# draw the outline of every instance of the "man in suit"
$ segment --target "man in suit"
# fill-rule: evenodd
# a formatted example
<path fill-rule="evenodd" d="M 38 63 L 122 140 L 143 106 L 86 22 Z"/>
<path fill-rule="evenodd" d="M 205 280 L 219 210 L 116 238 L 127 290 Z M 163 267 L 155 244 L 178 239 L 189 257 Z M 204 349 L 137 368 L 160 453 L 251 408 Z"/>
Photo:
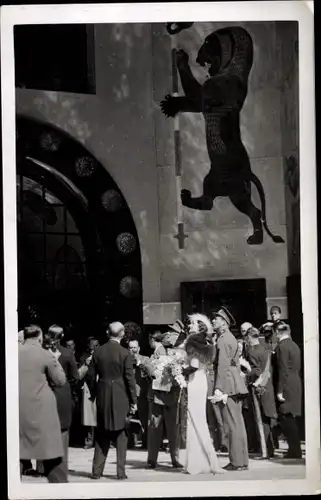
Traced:
<path fill-rule="evenodd" d="M 137 366 L 136 358 L 135 356 L 140 354 L 140 345 L 138 339 L 131 339 L 128 346 L 133 358 L 133 365 L 136 384 L 136 389 L 138 409 L 138 416 L 140 421 L 142 425 L 142 448 L 147 450 L 147 438 L 148 416 L 148 392 L 149 384 L 147 375 L 141 367 L 142 366 Z M 132 443 L 134 440 L 132 438 Z"/>
<path fill-rule="evenodd" d="M 271 321 L 269 321 L 263 324 L 260 329 L 261 333 L 260 339 L 262 343 L 266 343 L 271 351 L 274 352 L 277 344 L 277 336 L 275 332 L 276 325 L 282 322 L 282 312 L 280 306 L 272 306 L 270 310 Z"/>
<path fill-rule="evenodd" d="M 247 333 L 247 358 L 250 364 L 251 370 L 247 375 L 248 381 L 251 386 L 254 403 L 255 421 L 260 438 L 262 455 L 254 458 L 267 459 L 274 457 L 274 446 L 272 433 L 272 429 L 277 417 L 274 390 L 272 380 L 271 354 L 267 347 L 261 344 L 259 340 L 260 331 L 255 328 L 250 328 Z M 266 369 L 268 375 L 266 378 L 267 381 L 261 393 L 254 387 L 255 383 Z"/>
<path fill-rule="evenodd" d="M 178 462 L 177 431 L 178 410 L 179 387 L 172 387 L 169 392 L 153 388 L 154 383 L 151 380 L 148 393 L 149 408 L 148 443 L 148 448 L 147 469 L 156 469 L 158 455 L 164 436 L 164 427 L 169 444 L 169 449 L 173 467 L 178 469 L 184 467 Z M 152 380 L 154 372 L 153 363 L 154 360 L 166 355 L 166 350 L 162 343 L 164 335 L 159 332 L 156 332 L 150 336 L 150 347 L 154 349 L 154 353 L 151 357 L 137 356 L 137 366 L 142 365 Z"/>
<path fill-rule="evenodd" d="M 279 411 L 281 429 L 288 443 L 289 448 L 285 458 L 302 458 L 299 432 L 296 420 L 301 415 L 302 409 L 302 385 L 300 372 L 301 370 L 301 356 L 300 349 L 296 343 L 291 339 L 291 331 L 289 325 L 283 322 L 279 322 L 276 326 L 274 330 L 277 336 L 278 344 L 275 352 L 278 372 L 277 375 L 277 398 L 279 405 L 278 411 Z"/>
<path fill-rule="evenodd" d="M 45 475 L 50 483 L 68 482 L 67 471 L 63 458 L 64 453 L 59 419 L 55 397 L 49 384 L 62 387 L 66 381 L 66 376 L 56 357 L 42 348 L 43 333 L 37 325 L 30 325 L 24 329 L 24 344 L 19 344 L 19 421 L 20 455 L 22 466 L 25 461 L 30 462 L 31 459 L 42 461 Z"/>
<path fill-rule="evenodd" d="M 226 308 L 222 307 L 218 312 L 214 313 L 213 322 L 213 327 L 217 335 L 214 363 L 214 372 L 215 376 L 214 385 L 214 396 L 213 401 L 221 405 L 223 423 L 228 430 L 228 438 L 229 464 L 223 468 L 229 471 L 238 471 L 248 469 L 248 448 L 246 431 L 242 413 L 242 400 L 248 393 L 244 380 L 241 376 L 241 372 L 239 360 L 239 352 L 237 340 L 230 330 L 230 326 L 235 325 L 235 320 Z"/>
<path fill-rule="evenodd" d="M 59 418 L 60 420 L 62 437 L 64 449 L 64 459 L 68 470 L 68 459 L 69 433 L 72 421 L 73 405 L 73 398 L 72 396 L 75 392 L 75 388 L 79 378 L 76 360 L 72 352 L 68 349 L 62 346 L 61 342 L 64 336 L 63 328 L 58 325 L 52 325 L 48 330 L 47 338 L 49 342 L 49 350 L 56 356 L 66 375 L 66 383 L 62 387 L 54 385 L 52 387 L 56 397 Z"/>
<path fill-rule="evenodd" d="M 92 401 L 89 388 L 91 384 L 91 380 L 95 375 L 92 370 L 92 357 L 94 352 L 99 346 L 99 340 L 92 336 L 87 339 L 87 348 L 80 358 L 80 361 L 78 371 L 81 381 L 80 386 L 82 394 L 81 397 L 81 421 L 82 425 L 85 429 L 85 439 L 84 448 L 87 449 L 94 447 L 94 430 L 97 424 L 96 413 L 96 403 Z"/>
<path fill-rule="evenodd" d="M 273 382 L 273 387 L 276 387 L 277 383 L 277 366 L 275 352 L 277 345 L 277 336 L 275 330 L 276 325 L 281 322 L 281 308 L 278 306 L 273 306 L 270 311 L 270 315 L 272 320 L 265 323 L 260 327 L 260 335 L 259 340 L 262 345 L 271 353 L 271 359 Z M 281 432 L 279 422 L 273 426 L 272 433 L 273 437 L 274 449 L 279 449 L 279 440 Z"/>
<path fill-rule="evenodd" d="M 111 441 L 116 443 L 117 459 L 117 479 L 122 480 L 127 479 L 125 468 L 127 445 L 128 440 L 126 423 L 129 412 L 133 414 L 137 412 L 137 403 L 136 388 L 131 353 L 119 344 L 124 336 L 124 325 L 119 322 L 109 324 L 109 341 L 95 350 L 92 359 L 92 369 L 94 374 L 90 390 L 94 400 L 96 397 L 97 409 L 97 423 L 94 456 L 92 470 L 92 479 L 99 479 L 103 472 Z"/>
<path fill-rule="evenodd" d="M 76 358 L 76 344 L 74 339 L 72 338 L 68 338 L 65 342 L 65 344 L 66 348 L 70 350 Z"/>

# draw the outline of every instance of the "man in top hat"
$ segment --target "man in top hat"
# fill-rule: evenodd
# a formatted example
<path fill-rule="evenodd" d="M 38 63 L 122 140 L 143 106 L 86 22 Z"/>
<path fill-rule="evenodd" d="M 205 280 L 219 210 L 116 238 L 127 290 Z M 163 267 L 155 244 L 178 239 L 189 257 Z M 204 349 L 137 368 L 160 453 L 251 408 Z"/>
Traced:
<path fill-rule="evenodd" d="M 165 335 L 163 341 L 163 345 L 166 349 L 169 348 L 177 348 L 182 347 L 186 339 L 186 334 L 185 327 L 182 321 L 178 319 L 179 320 L 176 320 L 174 324 L 168 326 L 169 330 Z"/>
<path fill-rule="evenodd" d="M 177 410 L 176 429 L 177 438 L 176 442 L 177 450 L 182 449 L 186 449 L 187 417 L 187 389 L 181 390 L 178 412 Z M 168 349 L 168 348 L 179 349 L 183 348 L 186 338 L 186 334 L 185 327 L 182 321 L 178 319 L 175 323 L 169 326 L 169 331 L 165 335 L 163 342 L 164 347 Z"/>
<path fill-rule="evenodd" d="M 169 392 L 153 388 L 153 383 L 151 383 L 149 389 L 148 395 L 149 405 L 149 421 L 147 438 L 148 442 L 148 448 L 147 469 L 156 469 L 158 455 L 164 435 L 164 426 L 169 444 L 169 449 L 173 467 L 177 469 L 182 468 L 177 456 L 177 420 L 179 392 L 179 387 L 172 387 Z M 163 344 L 169 347 L 173 347 L 172 340 L 169 342 L 170 335 L 158 333 L 150 337 L 150 345 L 154 350 L 154 354 L 149 358 L 144 356 L 138 355 L 136 357 L 137 366 L 143 365 L 143 367 L 152 379 L 154 370 L 151 362 L 160 357 L 166 355 L 167 351 Z M 177 322 L 169 328 L 174 337 L 178 338 L 180 334 L 174 328 L 180 328 Z"/>
<path fill-rule="evenodd" d="M 255 458 L 264 459 L 268 459 L 274 456 L 274 446 L 272 430 L 277 418 L 274 389 L 272 379 L 271 354 L 269 350 L 259 342 L 259 330 L 255 328 L 251 328 L 247 334 L 248 353 L 247 354 L 251 369 L 247 376 L 248 383 L 251 385 L 251 389 L 254 407 L 255 423 L 260 441 L 261 455 Z M 261 381 L 258 388 L 255 386 Z M 265 378 L 264 382 L 262 377 Z"/>
<path fill-rule="evenodd" d="M 213 322 L 213 327 L 217 334 L 216 351 L 214 361 L 214 396 L 213 401 L 217 404 L 221 405 L 223 423 L 228 430 L 228 447 L 230 463 L 224 468 L 229 471 L 238 471 L 248 469 L 248 448 L 246 431 L 242 413 L 242 400 L 248 393 L 245 383 L 241 375 L 238 344 L 236 339 L 230 330 L 231 326 L 235 325 L 235 321 L 233 317 L 226 308 L 222 307 L 219 311 L 214 313 Z"/>

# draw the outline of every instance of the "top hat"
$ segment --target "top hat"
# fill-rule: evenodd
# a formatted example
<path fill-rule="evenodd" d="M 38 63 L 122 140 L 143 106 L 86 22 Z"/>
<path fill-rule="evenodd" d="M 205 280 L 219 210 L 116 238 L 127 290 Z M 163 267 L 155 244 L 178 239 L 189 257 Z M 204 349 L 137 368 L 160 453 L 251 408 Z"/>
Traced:
<path fill-rule="evenodd" d="M 177 319 L 174 324 L 170 325 L 169 324 L 169 329 L 170 329 L 174 331 L 179 334 L 180 333 L 185 330 L 184 325 L 181 320 Z"/>
<path fill-rule="evenodd" d="M 218 316 L 224 319 L 228 326 L 232 326 L 236 325 L 235 319 L 234 318 L 230 312 L 223 306 L 218 310 L 219 311 L 213 313 L 214 318 Z"/>
<path fill-rule="evenodd" d="M 179 333 L 172 330 L 164 334 L 164 339 L 163 337 L 162 343 L 164 346 L 165 347 L 174 347 L 178 338 L 180 334 Z"/>

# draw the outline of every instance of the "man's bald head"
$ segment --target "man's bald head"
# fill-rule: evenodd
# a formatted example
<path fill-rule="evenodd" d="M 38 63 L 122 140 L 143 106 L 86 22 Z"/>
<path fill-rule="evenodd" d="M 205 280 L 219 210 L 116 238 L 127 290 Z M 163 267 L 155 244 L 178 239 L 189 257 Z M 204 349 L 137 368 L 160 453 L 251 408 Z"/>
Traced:
<path fill-rule="evenodd" d="M 124 325 L 120 322 L 114 322 L 109 325 L 109 336 L 112 338 L 119 339 L 123 338 L 125 332 L 124 331 Z"/>
<path fill-rule="evenodd" d="M 252 324 L 248 322 L 244 322 L 241 326 L 240 331 L 241 329 L 241 335 L 244 337 L 247 333 L 249 329 L 253 327 L 253 325 Z"/>

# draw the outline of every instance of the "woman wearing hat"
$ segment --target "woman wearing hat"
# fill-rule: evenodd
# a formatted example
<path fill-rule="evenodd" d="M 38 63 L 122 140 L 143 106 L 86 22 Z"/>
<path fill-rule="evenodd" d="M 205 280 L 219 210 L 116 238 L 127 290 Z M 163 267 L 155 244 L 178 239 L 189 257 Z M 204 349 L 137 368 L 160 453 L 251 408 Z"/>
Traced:
<path fill-rule="evenodd" d="M 211 438 L 207 422 L 206 407 L 208 391 L 207 371 L 213 362 L 213 357 L 214 349 L 210 338 L 213 334 L 213 329 L 210 320 L 205 316 L 201 314 L 194 314 L 189 317 L 190 321 L 189 330 L 190 334 L 187 338 L 185 345 L 187 357 L 187 363 L 186 374 L 188 378 L 187 395 L 188 393 L 187 412 L 187 431 L 186 454 L 186 462 L 185 467 L 187 473 L 194 475 L 198 474 L 223 472 L 218 463 L 217 456 Z"/>

